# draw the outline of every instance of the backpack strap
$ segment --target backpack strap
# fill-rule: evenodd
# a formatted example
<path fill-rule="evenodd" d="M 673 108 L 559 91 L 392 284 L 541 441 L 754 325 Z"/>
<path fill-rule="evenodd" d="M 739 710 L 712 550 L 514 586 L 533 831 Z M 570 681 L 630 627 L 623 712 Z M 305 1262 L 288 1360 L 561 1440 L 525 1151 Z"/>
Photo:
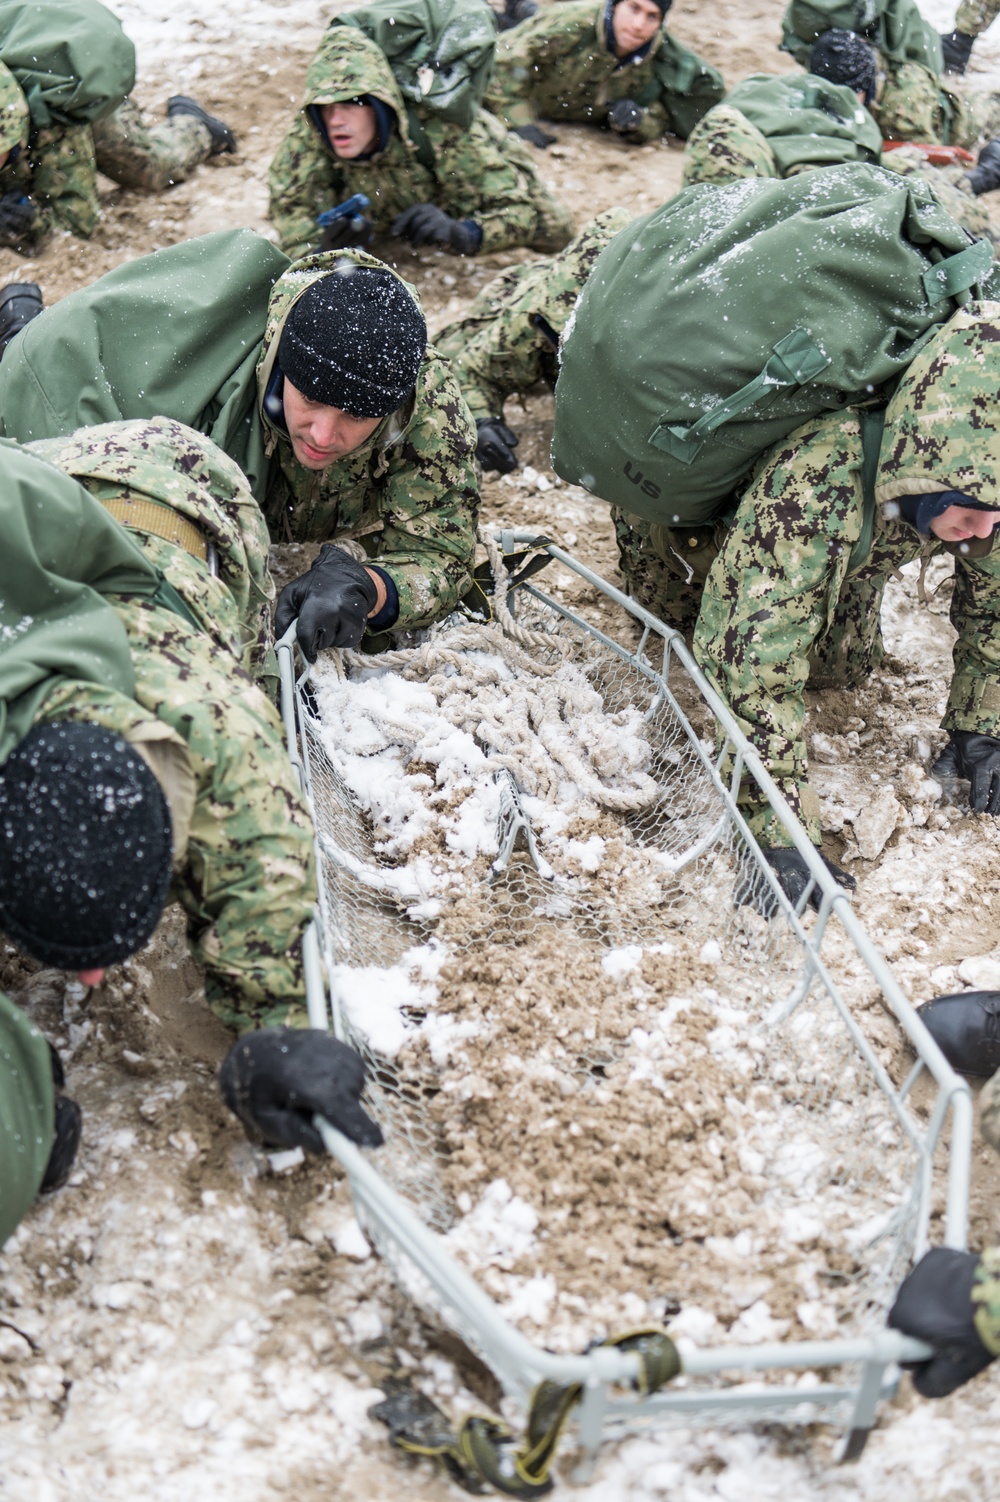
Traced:
<path fill-rule="evenodd" d="M 423 126 L 412 106 L 408 103 L 405 105 L 408 131 L 415 148 L 417 160 L 426 170 L 433 171 L 436 163 L 435 155 L 429 139 Z"/>
<path fill-rule="evenodd" d="M 861 481 L 862 485 L 863 511 L 861 532 L 849 556 L 846 577 L 850 575 L 867 561 L 872 549 L 876 511 L 875 486 L 886 408 L 863 408 L 857 414 L 861 423 L 862 455 Z"/>

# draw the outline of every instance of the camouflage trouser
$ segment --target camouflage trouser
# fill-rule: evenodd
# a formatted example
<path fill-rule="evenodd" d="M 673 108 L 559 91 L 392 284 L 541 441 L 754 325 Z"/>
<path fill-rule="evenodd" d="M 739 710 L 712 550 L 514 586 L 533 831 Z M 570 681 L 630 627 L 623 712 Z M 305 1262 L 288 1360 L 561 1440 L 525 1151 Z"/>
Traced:
<path fill-rule="evenodd" d="M 195 167 L 209 156 L 212 143 L 207 127 L 191 115 L 176 115 L 151 126 L 146 126 L 139 108 L 128 97 L 117 110 L 93 126 L 97 167 L 106 176 L 123 186 L 155 193 L 185 179 Z"/>
<path fill-rule="evenodd" d="M 1000 0 L 961 0 L 956 14 L 955 29 L 968 36 L 978 36 L 990 26 L 1000 12 Z"/>
<path fill-rule="evenodd" d="M 723 184 L 738 178 L 776 178 L 780 175 L 773 152 L 762 132 L 740 111 L 723 103 L 715 107 L 702 119 L 688 137 L 684 153 L 683 185 L 710 183 Z"/>

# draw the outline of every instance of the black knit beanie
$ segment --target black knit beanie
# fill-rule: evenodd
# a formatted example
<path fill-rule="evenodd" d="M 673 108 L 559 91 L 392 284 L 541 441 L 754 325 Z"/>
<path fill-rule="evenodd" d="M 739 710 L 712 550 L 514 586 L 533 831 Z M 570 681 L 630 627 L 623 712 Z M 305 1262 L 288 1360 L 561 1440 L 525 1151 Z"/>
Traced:
<path fill-rule="evenodd" d="M 652 3 L 656 4 L 661 13 L 661 16 L 665 16 L 671 7 L 673 0 L 652 0 Z M 612 7 L 619 2 L 617 0 L 612 0 Z"/>
<path fill-rule="evenodd" d="M 118 735 L 94 724 L 63 721 L 34 727 L 0 767 L 0 929 L 38 961 L 67 971 L 100 968 L 122 961 L 140 949 L 154 931 L 165 904 L 172 864 L 172 832 L 168 805 L 157 780 L 143 759 Z"/>
<path fill-rule="evenodd" d="M 848 87 L 855 91 L 864 91 L 866 102 L 870 102 L 874 97 L 877 69 L 876 55 L 869 43 L 852 31 L 832 29 L 823 33 L 816 42 L 810 55 L 809 72 L 832 83 Z"/>
<path fill-rule="evenodd" d="M 360 418 L 385 417 L 400 407 L 415 387 L 426 349 L 427 331 L 423 315 L 402 281 L 387 270 L 360 266 L 345 258 L 342 267 L 316 281 L 295 303 L 286 320 L 278 347 L 277 362 L 284 376 L 307 398 Z"/>

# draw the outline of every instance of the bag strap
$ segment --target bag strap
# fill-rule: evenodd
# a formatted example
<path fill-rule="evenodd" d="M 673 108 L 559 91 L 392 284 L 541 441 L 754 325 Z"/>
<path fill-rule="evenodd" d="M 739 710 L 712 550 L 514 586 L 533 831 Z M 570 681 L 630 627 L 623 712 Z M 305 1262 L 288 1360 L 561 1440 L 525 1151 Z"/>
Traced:
<path fill-rule="evenodd" d="M 993 246 L 986 237 L 975 241 L 964 249 L 939 261 L 923 273 L 922 282 L 928 301 L 934 305 L 948 298 L 959 298 L 963 303 L 966 299 L 962 295 L 988 276 L 993 266 Z"/>
<path fill-rule="evenodd" d="M 409 134 L 415 148 L 417 160 L 427 171 L 434 171 L 436 160 L 432 146 L 422 124 L 411 105 L 407 103 L 405 107 Z"/>
<path fill-rule="evenodd" d="M 705 439 L 732 419 L 776 390 L 802 384 L 814 379 L 831 364 L 831 360 L 815 343 L 805 329 L 796 328 L 773 346 L 770 356 L 762 371 L 748 383 L 707 412 L 689 427 L 659 422 L 650 435 L 647 442 L 685 464 L 691 464 L 703 448 Z"/>
<path fill-rule="evenodd" d="M 876 512 L 875 487 L 886 408 L 862 408 L 858 413 L 861 426 L 862 450 L 863 455 L 861 473 L 863 508 L 861 532 L 848 560 L 846 576 L 849 576 L 866 562 L 871 553 Z"/>

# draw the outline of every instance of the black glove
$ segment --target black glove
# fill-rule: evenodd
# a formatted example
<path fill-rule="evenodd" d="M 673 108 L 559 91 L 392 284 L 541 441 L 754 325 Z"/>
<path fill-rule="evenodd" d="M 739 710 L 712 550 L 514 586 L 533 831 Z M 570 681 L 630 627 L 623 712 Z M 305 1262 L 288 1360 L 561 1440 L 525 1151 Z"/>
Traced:
<path fill-rule="evenodd" d="M 971 1300 L 975 1271 L 980 1259 L 975 1254 L 941 1247 L 929 1250 L 901 1285 L 887 1319 L 889 1326 L 932 1345 L 936 1355 L 924 1362 L 908 1364 L 916 1391 L 926 1398 L 942 1398 L 975 1376 L 995 1358 L 981 1342 L 974 1323 L 975 1306 Z"/>
<path fill-rule="evenodd" d="M 353 247 L 368 247 L 374 239 L 374 227 L 372 221 L 361 215 L 338 218 L 326 226 L 318 248 L 321 252 Z"/>
<path fill-rule="evenodd" d="M 280 640 L 297 616 L 297 639 L 305 659 L 312 664 L 323 647 L 356 648 L 363 637 L 368 617 L 378 601 L 377 586 L 368 570 L 335 545 L 325 543 L 309 572 L 284 586 L 278 599 L 275 622 L 276 635 Z"/>
<path fill-rule="evenodd" d="M 558 137 L 542 130 L 537 124 L 514 126 L 510 132 L 517 135 L 539 149 L 544 149 L 558 141 Z"/>
<path fill-rule="evenodd" d="M 626 135 L 638 129 L 646 113 L 644 109 L 628 97 L 617 101 L 609 108 L 607 118 L 608 124 L 613 131 L 619 134 Z"/>
<path fill-rule="evenodd" d="M 976 38 L 956 30 L 949 34 L 945 34 L 940 36 L 945 71 L 960 75 L 965 73 L 974 43 Z"/>
<path fill-rule="evenodd" d="M 359 1105 L 366 1071 L 360 1054 L 322 1030 L 275 1027 L 248 1034 L 233 1045 L 220 1069 L 219 1084 L 223 1100 L 246 1127 L 260 1134 L 267 1145 L 323 1153 L 323 1142 L 311 1119 L 314 1114 L 321 1115 L 348 1138 L 362 1146 L 375 1147 L 383 1141 L 382 1132 Z"/>
<path fill-rule="evenodd" d="M 476 418 L 477 434 L 476 456 L 485 470 L 495 470 L 502 474 L 510 473 L 517 468 L 517 458 L 513 451 L 519 442 L 518 436 L 498 418 Z"/>
<path fill-rule="evenodd" d="M 432 244 L 447 245 L 458 254 L 475 255 L 481 244 L 481 237 L 470 221 L 454 220 L 436 205 L 425 203 L 412 206 L 396 217 L 391 227 L 391 235 L 408 240 L 414 248 Z"/>
<path fill-rule="evenodd" d="M 974 812 L 1000 815 L 1000 740 L 988 735 L 964 731 L 955 731 L 950 734 L 949 743 L 933 766 L 931 772 L 932 777 L 940 778 L 959 777 L 970 781 L 969 805 Z"/>
<path fill-rule="evenodd" d="M 971 192 L 976 196 L 993 191 L 1000 187 L 1000 138 L 995 137 L 985 143 L 978 154 L 976 166 L 965 173 L 965 179 Z"/>
<path fill-rule="evenodd" d="M 56 1089 L 54 1135 L 53 1142 L 45 1172 L 40 1185 L 40 1192 L 52 1191 L 62 1186 L 67 1180 L 78 1150 L 82 1131 L 82 1113 L 78 1103 L 61 1093 L 65 1086 L 65 1076 L 61 1060 L 53 1045 L 49 1043 L 50 1064 L 53 1083 Z"/>
<path fill-rule="evenodd" d="M 761 853 L 776 875 L 779 885 L 793 908 L 796 907 L 812 878 L 804 859 L 794 847 L 770 848 L 761 846 Z M 733 894 L 736 907 L 749 905 L 766 918 L 774 917 L 779 909 L 769 888 L 765 884 L 756 868 L 750 865 Z M 838 867 L 817 851 L 820 859 L 838 883 L 848 890 L 855 890 L 856 878 Z M 808 903 L 818 911 L 823 894 L 818 885 L 814 885 Z"/>
<path fill-rule="evenodd" d="M 497 15 L 497 24 L 498 32 L 511 29 L 536 14 L 538 10 L 537 0 L 505 0 L 505 6 L 503 11 Z"/>
<path fill-rule="evenodd" d="M 15 190 L 0 197 L 0 245 L 16 248 L 32 242 L 32 229 L 37 216 L 36 206 Z"/>

